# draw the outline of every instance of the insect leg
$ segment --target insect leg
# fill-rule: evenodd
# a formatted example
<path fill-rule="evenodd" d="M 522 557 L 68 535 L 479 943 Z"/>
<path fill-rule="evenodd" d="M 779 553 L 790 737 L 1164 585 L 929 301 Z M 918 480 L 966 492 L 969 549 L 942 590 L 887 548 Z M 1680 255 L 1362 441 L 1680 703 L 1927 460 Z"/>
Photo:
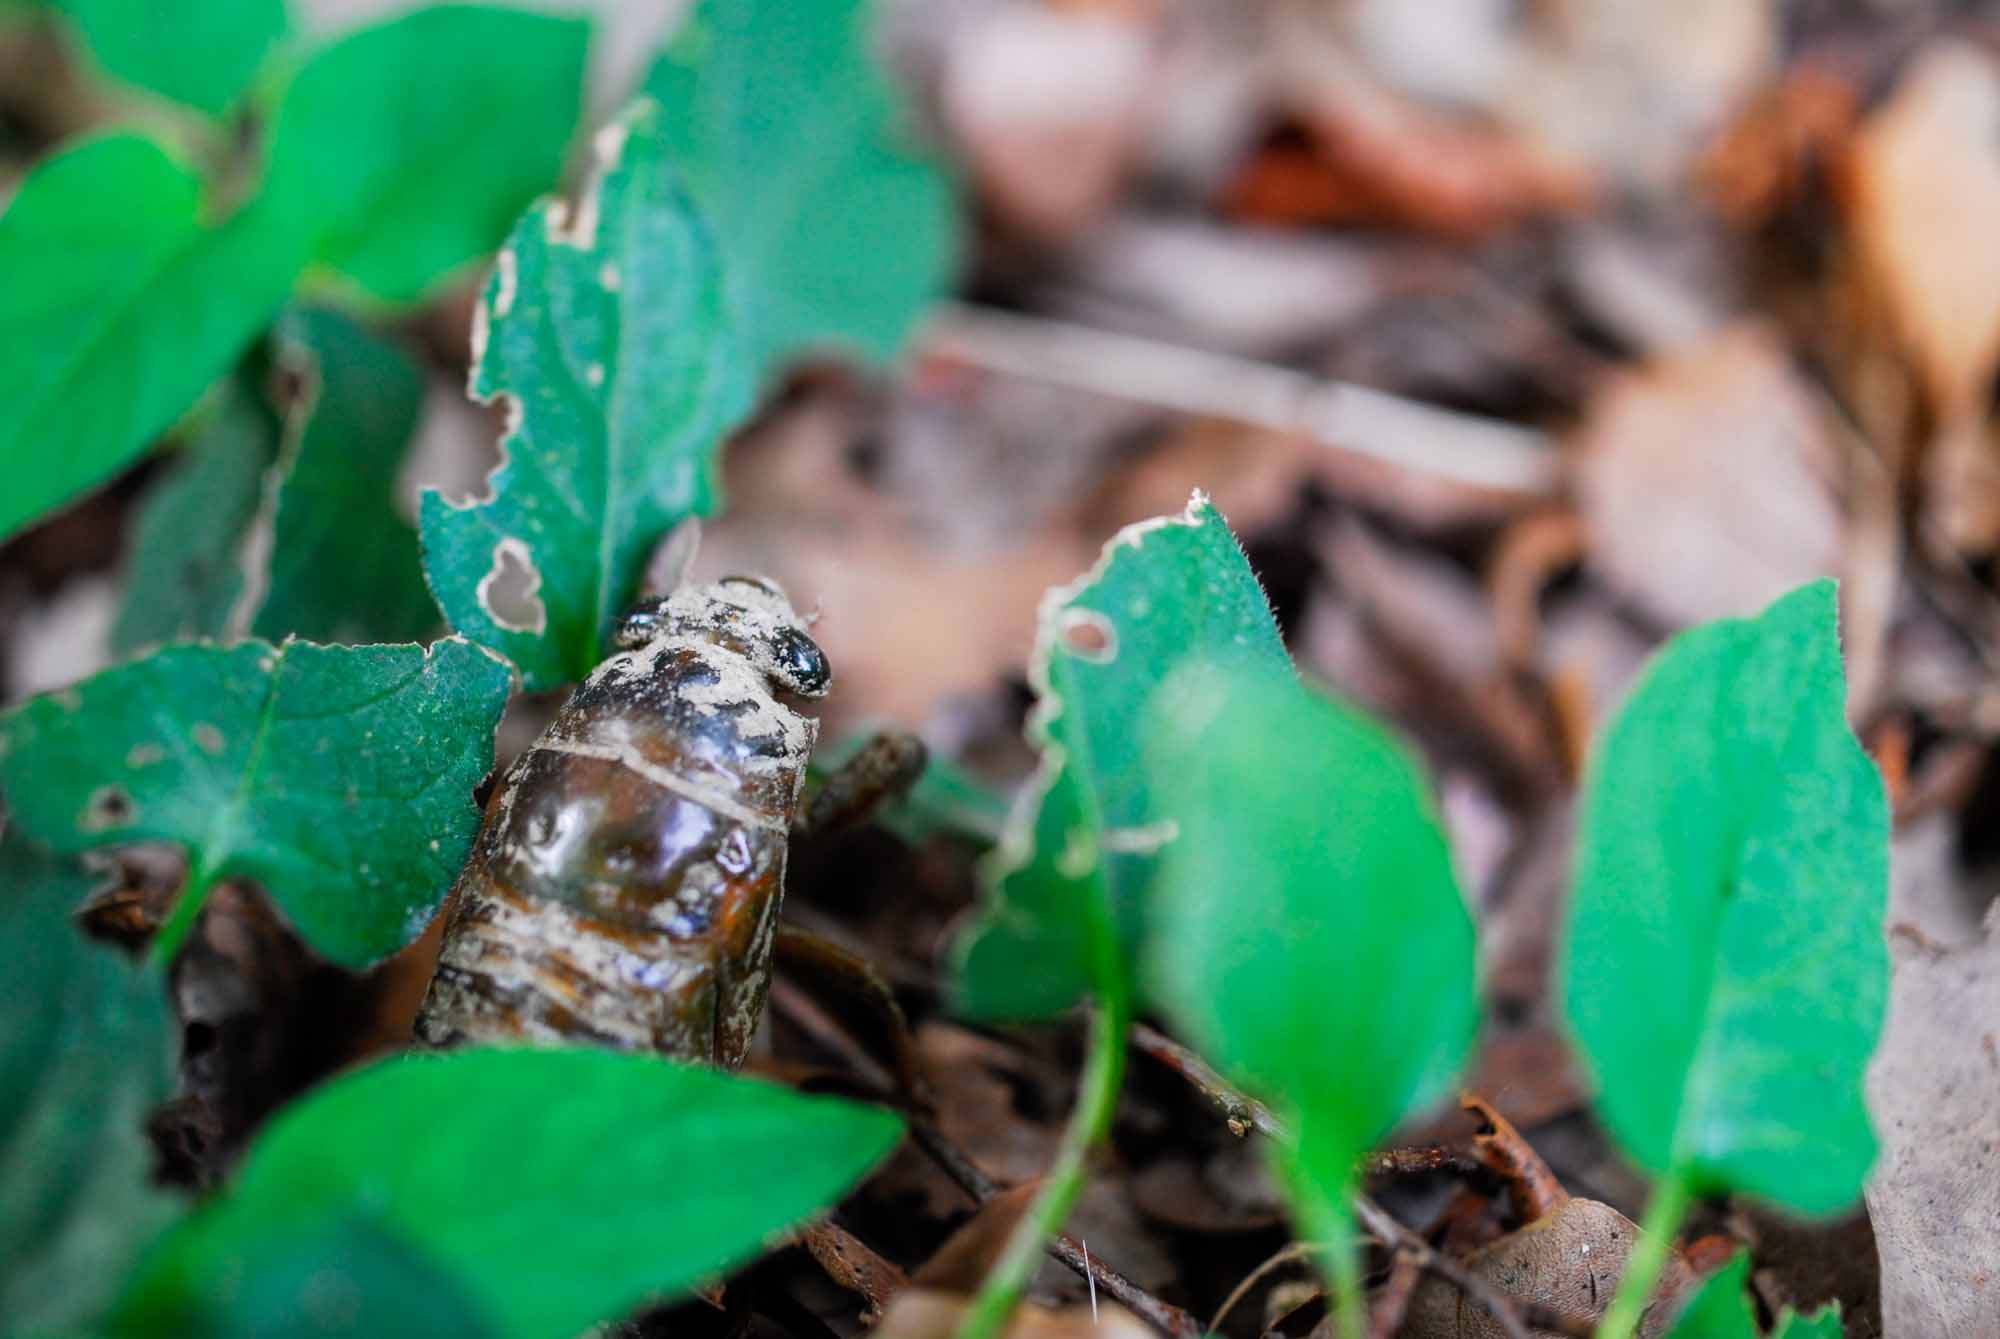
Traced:
<path fill-rule="evenodd" d="M 921 1074 L 915 1042 L 908 1021 L 889 984 L 866 959 L 819 935 L 780 922 L 773 951 L 778 969 L 819 996 L 837 996 L 840 1002 L 858 1006 L 871 1015 L 887 1039 L 893 1056 L 893 1072 L 903 1093 L 920 1109 L 929 1108 L 929 1096 Z"/>
<path fill-rule="evenodd" d="M 793 826 L 793 837 L 817 837 L 859 825 L 908 793 L 924 770 L 928 755 L 922 740 L 907 731 L 887 730 L 873 735 L 849 758 L 831 771 L 805 802 Z"/>

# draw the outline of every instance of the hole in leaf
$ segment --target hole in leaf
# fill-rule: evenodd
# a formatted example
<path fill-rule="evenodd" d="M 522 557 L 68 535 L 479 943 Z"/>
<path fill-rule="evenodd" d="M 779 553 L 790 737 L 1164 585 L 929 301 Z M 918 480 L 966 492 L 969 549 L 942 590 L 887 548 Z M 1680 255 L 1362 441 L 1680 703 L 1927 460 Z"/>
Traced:
<path fill-rule="evenodd" d="M 1106 616 L 1094 610 L 1072 608 L 1064 611 L 1060 627 L 1060 636 L 1064 649 L 1080 658 L 1093 663 L 1108 663 L 1117 656 L 1117 636 L 1115 628 Z"/>
<path fill-rule="evenodd" d="M 80 830 L 88 832 L 104 831 L 129 826 L 136 819 L 138 810 L 130 794 L 122 786 L 108 785 L 99 788 L 91 794 L 79 824 Z"/>
<path fill-rule="evenodd" d="M 542 579 L 528 546 L 517 538 L 507 537 L 495 546 L 492 565 L 477 585 L 476 598 L 480 606 L 502 630 L 539 636 L 546 631 L 547 611 L 538 594 Z"/>

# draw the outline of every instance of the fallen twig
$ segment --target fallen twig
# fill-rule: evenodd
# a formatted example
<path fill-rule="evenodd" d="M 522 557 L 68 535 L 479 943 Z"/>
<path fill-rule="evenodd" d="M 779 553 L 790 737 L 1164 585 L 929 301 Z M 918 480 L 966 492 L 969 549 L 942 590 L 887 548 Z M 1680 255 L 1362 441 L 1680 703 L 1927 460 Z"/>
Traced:
<path fill-rule="evenodd" d="M 1268 1136 L 1279 1137 L 1283 1132 L 1282 1123 L 1262 1104 L 1238 1092 L 1196 1053 L 1144 1023 L 1135 1023 L 1128 1034 L 1131 1044 L 1143 1053 L 1177 1073 L 1221 1111 L 1232 1133 L 1242 1138 L 1253 1128 Z"/>
<path fill-rule="evenodd" d="M 1441 1277 L 1488 1310 L 1510 1339 L 1532 1339 L 1527 1325 L 1578 1339 L 1588 1339 L 1595 1327 L 1589 1320 L 1505 1295 L 1439 1252 L 1364 1194 L 1354 1195 L 1356 1215 L 1371 1234 L 1387 1248 L 1412 1255 L 1422 1268 Z M 1194 1053 L 1151 1029 L 1136 1027 L 1133 1036 L 1142 1049 L 1175 1070 L 1215 1104 L 1239 1135 L 1251 1127 L 1271 1137 L 1283 1137 L 1284 1123 L 1260 1103 L 1239 1092 Z M 1391 1150 L 1366 1157 L 1360 1167 L 1365 1173 L 1446 1170 L 1466 1172 L 1485 1169 L 1477 1159 L 1444 1148 Z M 1245 1290 L 1259 1277 L 1255 1272 L 1238 1289 Z M 1272 1260 L 1282 1264 L 1284 1253 Z"/>
<path fill-rule="evenodd" d="M 1301 435 L 1324 446 L 1471 486 L 1533 497 L 1551 496 L 1558 487 L 1558 454 L 1547 435 L 1515 424 L 1461 413 L 1356 385 L 1332 381 L 1284 367 L 1053 319 L 949 302 L 936 308 L 924 340 L 931 351 L 975 366 L 1138 403 Z"/>
<path fill-rule="evenodd" d="M 1134 1024 L 1129 1037 L 1134 1047 L 1174 1071 L 1218 1108 L 1232 1132 L 1241 1137 L 1254 1130 L 1269 1137 L 1282 1138 L 1287 1133 L 1283 1121 L 1261 1103 L 1236 1090 L 1195 1052 L 1143 1023 Z M 1377 1151 L 1364 1156 L 1358 1168 L 1364 1175 L 1406 1175 L 1443 1171 L 1464 1175 L 1484 1170 L 1484 1165 L 1471 1154 L 1437 1145 Z"/>
<path fill-rule="evenodd" d="M 1412 1252 L 1397 1250 L 1388 1281 L 1379 1294 L 1371 1318 L 1369 1339 L 1393 1339 L 1401 1327 L 1423 1271 L 1422 1262 Z"/>
<path fill-rule="evenodd" d="M 1198 1339 L 1205 1332 L 1197 1319 L 1183 1309 L 1158 1298 L 1085 1251 L 1076 1238 L 1064 1232 L 1048 1242 L 1047 1253 L 1171 1339 Z M 967 1157 L 943 1132 L 926 1119 L 916 1118 L 909 1123 L 914 1142 L 973 1200 L 982 1205 L 999 1195 L 1003 1188 Z"/>
<path fill-rule="evenodd" d="M 1209 1333 L 1218 1333 L 1222 1323 L 1238 1304 L 1258 1282 L 1284 1266 L 1309 1258 L 1313 1252 L 1319 1249 L 1320 1243 L 1294 1241 L 1261 1263 L 1238 1283 L 1219 1306 L 1208 1326 Z"/>

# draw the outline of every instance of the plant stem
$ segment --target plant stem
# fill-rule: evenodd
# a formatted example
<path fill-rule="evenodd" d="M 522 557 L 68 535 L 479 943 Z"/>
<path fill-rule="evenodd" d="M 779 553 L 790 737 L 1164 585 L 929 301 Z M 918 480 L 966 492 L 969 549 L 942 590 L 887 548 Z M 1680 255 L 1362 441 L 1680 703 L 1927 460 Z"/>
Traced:
<path fill-rule="evenodd" d="M 1685 1175 L 1676 1169 L 1657 1182 L 1617 1291 L 1599 1329 L 1599 1339 L 1630 1339 L 1636 1332 L 1660 1274 L 1672 1250 L 1675 1236 L 1692 1199 Z"/>
<path fill-rule="evenodd" d="M 155 933 L 148 950 L 149 960 L 163 970 L 169 966 L 194 926 L 210 892 L 214 877 L 205 862 L 191 862 L 181 888 L 176 896 L 166 920 Z"/>
<path fill-rule="evenodd" d="M 958 1331 L 957 1339 L 995 1339 L 1013 1312 L 1049 1238 L 1059 1231 L 1083 1189 L 1088 1153 L 1109 1131 L 1122 1079 L 1130 1017 L 1130 1004 L 1120 991 L 1103 999 L 1093 1018 L 1091 1040 L 1078 1099 L 1056 1157 L 1031 1207 L 1012 1233 L 1000 1259 L 985 1278 Z"/>
<path fill-rule="evenodd" d="M 1316 1243 L 1321 1267 L 1333 1289 L 1337 1335 L 1342 1339 L 1365 1339 L 1368 1330 L 1353 1217 L 1347 1198 L 1350 1188 L 1344 1181 L 1329 1193 L 1308 1174 L 1306 1160 L 1294 1149 L 1286 1149 L 1279 1157 L 1288 1164 L 1280 1169 L 1291 1190 L 1291 1199 L 1299 1216 L 1301 1235 Z"/>
<path fill-rule="evenodd" d="M 1338 1219 L 1338 1234 L 1330 1236 L 1322 1252 L 1329 1265 L 1334 1289 L 1338 1321 L 1338 1332 L 1342 1339 L 1367 1339 L 1367 1313 L 1364 1301 L 1355 1235 L 1352 1228 L 1352 1219 L 1343 1198 L 1328 1203 L 1333 1212 L 1325 1223 L 1326 1229 L 1333 1229 Z"/>

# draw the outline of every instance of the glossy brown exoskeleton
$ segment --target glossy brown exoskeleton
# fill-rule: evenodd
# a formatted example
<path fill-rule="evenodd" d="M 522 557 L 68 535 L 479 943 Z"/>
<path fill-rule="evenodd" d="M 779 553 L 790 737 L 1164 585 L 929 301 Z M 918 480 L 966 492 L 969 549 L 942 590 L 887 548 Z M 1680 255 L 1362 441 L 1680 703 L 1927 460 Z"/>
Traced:
<path fill-rule="evenodd" d="M 440 961 L 417 1022 L 417 1038 L 430 1045 L 517 1040 L 578 1040 L 649 1049 L 731 1067 L 740 1066 L 762 1012 L 789 841 L 817 725 L 780 697 L 818 698 L 830 687 L 828 664 L 783 593 L 769 582 L 739 576 L 642 604 L 626 615 L 615 636 L 620 649 L 591 674 L 491 795 L 478 839 L 454 890 Z"/>

